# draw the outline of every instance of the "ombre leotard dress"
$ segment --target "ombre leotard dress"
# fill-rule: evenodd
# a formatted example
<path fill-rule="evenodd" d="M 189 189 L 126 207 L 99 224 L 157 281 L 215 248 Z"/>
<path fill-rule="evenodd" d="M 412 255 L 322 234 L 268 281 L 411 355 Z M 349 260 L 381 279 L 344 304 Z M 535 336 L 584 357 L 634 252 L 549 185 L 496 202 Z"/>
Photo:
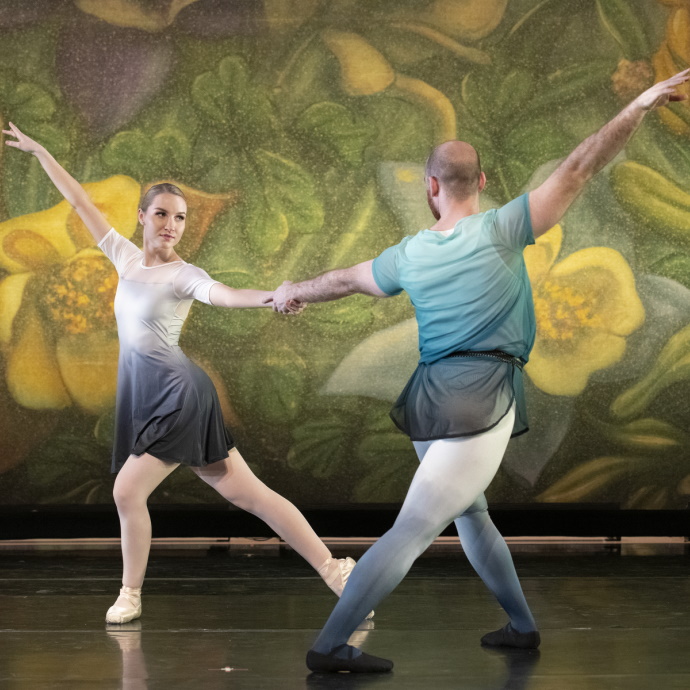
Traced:
<path fill-rule="evenodd" d="M 112 472 L 119 471 L 129 456 L 148 453 L 162 460 L 196 466 L 202 466 L 225 458 L 235 443 L 224 424 L 216 391 L 207 374 L 187 358 L 178 345 L 181 330 L 194 298 L 210 305 L 209 293 L 214 281 L 202 269 L 180 260 L 148 268 L 143 265 L 143 251 L 112 229 L 97 245 L 113 263 L 119 275 L 115 306 L 120 348 L 119 356 L 115 432 L 112 460 Z"/>

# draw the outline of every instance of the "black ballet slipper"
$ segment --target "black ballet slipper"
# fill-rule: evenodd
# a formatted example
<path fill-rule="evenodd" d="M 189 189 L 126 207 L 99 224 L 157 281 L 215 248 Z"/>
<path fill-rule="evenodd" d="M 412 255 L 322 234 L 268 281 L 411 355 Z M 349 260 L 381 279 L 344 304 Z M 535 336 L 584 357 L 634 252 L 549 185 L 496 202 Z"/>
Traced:
<path fill-rule="evenodd" d="M 481 642 L 482 646 L 493 647 L 509 647 L 519 649 L 537 649 L 540 644 L 540 635 L 538 631 L 533 631 L 524 633 L 513 629 L 509 622 L 506 626 L 498 630 L 488 633 L 481 638 Z"/>
<path fill-rule="evenodd" d="M 394 662 L 361 652 L 357 657 L 352 654 L 356 648 L 346 645 L 340 645 L 327 654 L 322 654 L 312 650 L 307 653 L 306 664 L 310 670 L 319 673 L 336 673 L 340 672 L 363 673 L 378 673 L 391 672 Z M 336 656 L 339 652 L 343 656 Z"/>

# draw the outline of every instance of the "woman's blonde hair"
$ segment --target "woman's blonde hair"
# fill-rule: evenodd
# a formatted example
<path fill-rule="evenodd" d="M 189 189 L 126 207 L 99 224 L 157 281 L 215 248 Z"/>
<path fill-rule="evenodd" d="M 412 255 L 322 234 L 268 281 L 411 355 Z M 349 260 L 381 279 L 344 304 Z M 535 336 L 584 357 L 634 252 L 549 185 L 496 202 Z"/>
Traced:
<path fill-rule="evenodd" d="M 186 201 L 186 197 L 180 188 L 171 183 L 160 183 L 151 186 L 142 197 L 139 207 L 145 213 L 155 197 L 160 194 L 166 193 L 176 195 L 182 198 Z"/>

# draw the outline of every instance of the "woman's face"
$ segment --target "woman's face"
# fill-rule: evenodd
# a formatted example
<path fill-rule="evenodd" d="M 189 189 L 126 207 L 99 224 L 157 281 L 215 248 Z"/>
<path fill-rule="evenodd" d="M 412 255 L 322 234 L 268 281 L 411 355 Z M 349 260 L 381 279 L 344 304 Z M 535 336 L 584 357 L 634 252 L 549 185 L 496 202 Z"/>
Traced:
<path fill-rule="evenodd" d="M 184 232 L 187 209 L 185 200 L 178 195 L 167 193 L 162 193 L 155 196 L 146 211 L 139 210 L 139 221 L 143 226 L 144 242 L 156 248 L 172 248 L 179 242 Z"/>

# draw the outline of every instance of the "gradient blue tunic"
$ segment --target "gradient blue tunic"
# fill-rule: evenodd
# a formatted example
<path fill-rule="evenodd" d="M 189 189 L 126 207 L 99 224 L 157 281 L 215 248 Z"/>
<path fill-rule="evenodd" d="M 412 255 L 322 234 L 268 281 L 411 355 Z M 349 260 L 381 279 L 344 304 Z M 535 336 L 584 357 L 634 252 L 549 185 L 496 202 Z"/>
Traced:
<path fill-rule="evenodd" d="M 534 242 L 526 193 L 502 207 L 462 218 L 447 236 L 440 232 L 424 230 L 385 250 L 373 261 L 373 275 L 378 286 L 389 295 L 407 292 L 414 307 L 418 324 L 420 357 L 419 365 L 391 412 L 392 420 L 416 442 L 477 434 L 495 426 L 516 401 L 516 417 L 513 436 L 528 429 L 521 367 L 488 356 L 448 357 L 458 351 L 486 352 L 500 350 L 526 363 L 534 343 L 536 328 L 531 288 L 523 256 L 524 247 Z"/>

